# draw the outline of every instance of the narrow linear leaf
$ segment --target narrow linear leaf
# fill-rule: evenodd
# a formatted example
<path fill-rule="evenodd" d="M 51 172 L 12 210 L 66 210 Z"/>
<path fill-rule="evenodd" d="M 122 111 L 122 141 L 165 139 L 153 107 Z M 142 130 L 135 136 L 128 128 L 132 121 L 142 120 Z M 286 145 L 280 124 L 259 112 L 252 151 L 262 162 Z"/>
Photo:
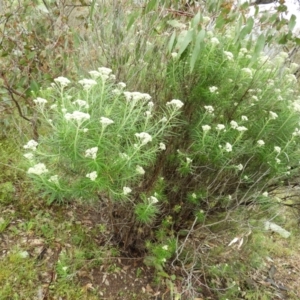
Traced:
<path fill-rule="evenodd" d="M 173 48 L 176 36 L 176 32 L 174 31 L 169 41 L 168 46 L 168 52 L 171 53 Z"/>

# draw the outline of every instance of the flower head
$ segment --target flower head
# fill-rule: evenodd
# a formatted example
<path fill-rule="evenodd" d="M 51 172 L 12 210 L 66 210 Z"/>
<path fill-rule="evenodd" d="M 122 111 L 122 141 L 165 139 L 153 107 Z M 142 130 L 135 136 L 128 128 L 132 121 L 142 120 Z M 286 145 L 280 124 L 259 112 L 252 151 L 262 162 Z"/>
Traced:
<path fill-rule="evenodd" d="M 98 70 L 99 71 L 101 75 L 105 75 L 107 76 L 111 74 L 112 73 L 112 69 L 105 67 L 99 67 Z"/>
<path fill-rule="evenodd" d="M 79 100 L 75 100 L 73 103 L 73 104 L 77 104 L 81 109 L 81 107 L 83 108 L 87 108 L 85 109 L 89 108 L 89 104 L 84 100 L 83 100 L 77 99 Z"/>
<path fill-rule="evenodd" d="M 83 86 L 83 88 L 87 90 L 91 88 L 93 86 L 97 84 L 97 80 L 96 82 L 94 79 L 83 79 L 78 82 Z"/>
<path fill-rule="evenodd" d="M 90 115 L 88 113 L 84 113 L 79 111 L 75 111 L 72 113 L 66 113 L 65 116 L 64 116 L 67 121 L 74 120 L 78 122 L 79 123 L 80 123 L 86 120 L 90 119 Z"/>
<path fill-rule="evenodd" d="M 114 121 L 110 119 L 105 117 L 101 117 L 100 119 L 100 123 L 104 126 L 107 126 L 114 123 Z"/>
<path fill-rule="evenodd" d="M 274 149 L 275 152 L 280 153 L 281 152 L 281 148 L 279 146 L 275 146 Z"/>
<path fill-rule="evenodd" d="M 172 52 L 171 55 L 173 59 L 177 58 L 178 54 L 177 52 Z"/>
<path fill-rule="evenodd" d="M 36 146 L 37 148 L 38 144 L 35 140 L 29 140 L 27 144 L 23 146 L 24 149 L 28 149 L 34 151 L 36 151 Z"/>
<path fill-rule="evenodd" d="M 214 46 L 219 44 L 220 43 L 218 39 L 216 37 L 212 37 L 211 40 L 210 39 L 212 45 L 214 45 Z"/>
<path fill-rule="evenodd" d="M 166 150 L 166 145 L 165 144 L 161 142 L 159 145 L 159 150 L 163 150 L 162 151 Z"/>
<path fill-rule="evenodd" d="M 145 174 L 145 170 L 142 168 L 144 167 L 142 167 L 138 165 L 137 164 L 136 171 L 137 173 L 141 175 L 144 175 Z"/>
<path fill-rule="evenodd" d="M 237 122 L 233 120 L 230 122 L 230 124 L 233 129 L 237 129 L 239 127 Z"/>
<path fill-rule="evenodd" d="M 278 116 L 275 112 L 269 111 L 269 118 L 272 120 L 276 120 L 274 119 L 278 118 Z"/>
<path fill-rule="evenodd" d="M 135 136 L 140 139 L 141 139 L 142 145 L 146 145 L 147 143 L 152 141 L 152 136 L 149 134 L 145 132 L 140 132 L 142 133 L 136 133 Z"/>
<path fill-rule="evenodd" d="M 209 105 L 210 106 L 204 106 L 205 109 L 207 113 L 212 114 L 214 112 L 214 108 L 213 107 Z"/>
<path fill-rule="evenodd" d="M 216 130 L 219 131 L 221 131 L 225 129 L 225 125 L 221 124 L 219 124 L 216 126 Z"/>
<path fill-rule="evenodd" d="M 237 165 L 236 168 L 240 171 L 244 169 L 242 168 L 244 168 L 242 164 Z"/>
<path fill-rule="evenodd" d="M 63 87 L 67 86 L 70 82 L 70 80 L 68 78 L 60 76 L 60 77 L 55 78 L 54 81 L 55 82 L 59 84 Z"/>
<path fill-rule="evenodd" d="M 98 149 L 98 147 L 93 147 L 91 148 L 86 150 L 85 153 L 85 157 L 95 159 L 97 155 Z"/>
<path fill-rule="evenodd" d="M 243 73 L 251 78 L 252 78 L 253 74 L 252 75 L 252 70 L 249 68 L 242 68 L 241 70 Z"/>
<path fill-rule="evenodd" d="M 224 55 L 225 55 L 227 60 L 232 61 L 234 58 L 234 56 L 231 52 L 227 51 L 223 51 Z"/>
<path fill-rule="evenodd" d="M 202 128 L 204 132 L 206 132 L 210 130 L 211 128 L 211 126 L 207 125 L 203 125 Z"/>
<path fill-rule="evenodd" d="M 48 172 L 48 170 L 45 165 L 46 164 L 40 163 L 37 164 L 33 166 L 34 167 L 29 168 L 27 172 L 28 174 L 41 175 Z"/>
<path fill-rule="evenodd" d="M 35 104 L 43 105 L 47 103 L 47 100 L 43 98 L 37 97 L 38 98 L 33 100 L 33 102 L 37 103 Z"/>
<path fill-rule="evenodd" d="M 225 151 L 227 152 L 231 152 L 232 150 L 232 145 L 231 144 L 227 142 L 225 146 Z"/>
<path fill-rule="evenodd" d="M 210 86 L 212 87 L 209 87 L 209 91 L 212 93 L 216 93 L 218 91 L 218 87 L 214 86 Z"/>
<path fill-rule="evenodd" d="M 98 176 L 96 171 L 94 171 L 92 172 L 87 174 L 86 177 L 90 179 L 91 181 L 95 181 L 97 177 Z"/>
<path fill-rule="evenodd" d="M 91 77 L 95 79 L 101 76 L 101 73 L 95 70 L 91 70 L 93 71 L 89 71 L 89 73 L 91 76 Z"/>
<path fill-rule="evenodd" d="M 265 145 L 265 142 L 262 140 L 258 140 L 257 143 L 259 147 L 261 147 Z"/>
<path fill-rule="evenodd" d="M 145 93 L 135 92 L 128 92 L 126 91 L 123 93 L 125 97 L 128 102 L 132 101 L 135 102 L 142 100 L 148 101 L 152 98 L 149 94 Z"/>
<path fill-rule="evenodd" d="M 132 192 L 132 189 L 128 187 L 123 187 L 123 194 L 126 195 L 127 195 Z"/>
<path fill-rule="evenodd" d="M 158 202 L 158 199 L 156 197 L 152 196 L 151 195 L 148 199 L 150 204 L 154 204 Z"/>
<path fill-rule="evenodd" d="M 243 115 L 241 117 L 242 121 L 248 121 L 248 117 Z"/>
<path fill-rule="evenodd" d="M 243 132 L 249 130 L 244 126 L 239 126 L 235 129 L 238 131 Z"/>
<path fill-rule="evenodd" d="M 180 109 L 184 104 L 181 100 L 175 99 L 171 100 L 171 101 L 166 103 L 167 106 L 172 106 L 176 108 L 176 109 Z"/>
<path fill-rule="evenodd" d="M 54 175 L 50 177 L 48 181 L 56 184 L 59 184 L 59 180 L 58 175 Z"/>
<path fill-rule="evenodd" d="M 127 86 L 126 85 L 124 82 L 120 82 L 118 83 L 117 84 L 118 88 L 123 89 Z"/>

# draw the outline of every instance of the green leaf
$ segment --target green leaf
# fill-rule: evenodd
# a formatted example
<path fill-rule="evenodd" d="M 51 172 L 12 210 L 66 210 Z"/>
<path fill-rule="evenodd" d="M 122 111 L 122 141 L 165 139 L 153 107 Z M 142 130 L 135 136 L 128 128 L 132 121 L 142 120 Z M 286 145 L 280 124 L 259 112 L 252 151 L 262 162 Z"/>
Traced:
<path fill-rule="evenodd" d="M 180 46 L 178 54 L 180 56 L 186 49 L 191 42 L 192 40 L 194 30 L 191 29 L 187 31 L 186 35 L 183 40 Z"/>
<path fill-rule="evenodd" d="M 127 29 L 126 27 L 127 31 L 131 28 L 131 27 L 137 18 L 137 15 L 136 14 L 132 14 L 129 19 L 129 21 L 127 25 Z"/>
<path fill-rule="evenodd" d="M 147 13 L 153 10 L 157 4 L 158 1 L 156 0 L 153 0 L 149 1 L 149 2 L 145 8 L 145 13 Z"/>
<path fill-rule="evenodd" d="M 171 53 L 173 48 L 176 36 L 176 32 L 174 31 L 169 41 L 168 45 L 167 49 L 168 47 L 168 52 Z"/>
<path fill-rule="evenodd" d="M 193 70 L 198 57 L 199 57 L 201 50 L 201 48 L 203 44 L 203 42 L 206 32 L 203 28 L 198 34 L 196 38 L 195 44 L 194 47 L 191 58 L 190 63 L 190 72 L 194 71 Z"/>
<path fill-rule="evenodd" d="M 255 47 L 254 51 L 254 55 L 257 57 L 258 57 L 263 49 L 264 49 L 265 43 L 265 37 L 263 33 L 258 37 Z"/>
<path fill-rule="evenodd" d="M 250 34 L 253 28 L 254 23 L 254 19 L 251 17 L 249 17 L 247 21 L 245 26 L 244 26 L 240 32 L 240 33 L 238 37 L 238 38 L 240 41 L 244 39 L 246 35 Z"/>
<path fill-rule="evenodd" d="M 288 26 L 288 27 L 291 32 L 294 28 L 296 24 L 296 16 L 293 14 L 290 19 Z"/>
<path fill-rule="evenodd" d="M 192 20 L 191 23 L 192 28 L 197 27 L 200 21 L 201 16 L 200 9 L 199 11 Z"/>

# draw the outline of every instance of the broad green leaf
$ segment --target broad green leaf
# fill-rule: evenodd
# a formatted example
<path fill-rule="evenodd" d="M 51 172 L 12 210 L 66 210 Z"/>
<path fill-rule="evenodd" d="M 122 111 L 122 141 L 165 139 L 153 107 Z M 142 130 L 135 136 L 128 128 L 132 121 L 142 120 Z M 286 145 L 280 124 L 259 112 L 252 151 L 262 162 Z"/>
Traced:
<path fill-rule="evenodd" d="M 253 28 L 254 23 L 254 19 L 251 17 L 249 17 L 247 21 L 245 26 L 244 26 L 240 32 L 240 33 L 238 37 L 238 38 L 240 41 L 244 39 L 246 35 L 250 34 Z"/>
<path fill-rule="evenodd" d="M 203 42 L 206 32 L 203 28 L 198 34 L 196 38 L 194 47 L 191 58 L 190 63 L 190 72 L 194 71 L 193 70 L 198 57 L 199 57 L 201 51 L 201 47 L 203 44 Z"/>
<path fill-rule="evenodd" d="M 260 54 L 263 49 L 264 49 L 265 43 L 266 38 L 265 37 L 263 33 L 257 38 L 256 42 L 253 55 L 251 61 L 251 63 L 254 63 L 256 61 Z"/>
<path fill-rule="evenodd" d="M 264 48 L 265 44 L 265 37 L 263 33 L 258 37 L 258 38 L 255 46 L 254 53 L 258 56 Z"/>
<path fill-rule="evenodd" d="M 176 32 L 174 31 L 169 41 L 168 46 L 168 52 L 171 53 L 173 48 L 176 36 Z"/>
<path fill-rule="evenodd" d="M 191 29 L 187 31 L 185 36 L 180 46 L 178 54 L 180 56 L 186 49 L 191 42 L 192 41 L 193 33 L 193 29 L 192 31 Z"/>
<path fill-rule="evenodd" d="M 192 20 L 191 23 L 191 24 L 193 28 L 198 26 L 198 25 L 200 21 L 201 16 L 200 9 L 199 11 Z"/>
<path fill-rule="evenodd" d="M 149 2 L 145 8 L 145 13 L 147 13 L 153 10 L 157 4 L 158 1 L 156 0 L 153 0 L 149 1 Z"/>
<path fill-rule="evenodd" d="M 293 14 L 290 19 L 288 26 L 288 27 L 291 32 L 294 28 L 296 24 L 296 16 Z"/>

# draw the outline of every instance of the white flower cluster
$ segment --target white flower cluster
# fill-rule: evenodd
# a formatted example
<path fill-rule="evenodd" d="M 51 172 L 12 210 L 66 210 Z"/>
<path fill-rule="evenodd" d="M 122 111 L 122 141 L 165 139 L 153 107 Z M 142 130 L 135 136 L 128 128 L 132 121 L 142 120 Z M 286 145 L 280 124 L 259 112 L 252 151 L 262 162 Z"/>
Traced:
<path fill-rule="evenodd" d="M 140 132 L 142 133 L 136 133 L 135 136 L 140 139 L 141 139 L 141 141 L 142 145 L 146 145 L 147 143 L 152 141 L 152 136 L 149 134 L 145 132 Z"/>
<path fill-rule="evenodd" d="M 265 144 L 266 143 L 262 140 L 258 140 L 257 143 L 259 147 L 263 147 Z"/>
<path fill-rule="evenodd" d="M 221 131 L 225 129 L 225 125 L 221 124 L 219 124 L 216 126 L 216 130 L 219 131 Z"/>
<path fill-rule="evenodd" d="M 166 145 L 165 144 L 161 142 L 159 145 L 159 150 L 163 150 L 162 151 L 166 150 Z"/>
<path fill-rule="evenodd" d="M 77 99 L 79 100 L 76 100 L 72 103 L 76 105 L 77 105 L 81 108 L 85 108 L 87 109 L 89 108 L 89 104 L 84 100 L 83 100 Z"/>
<path fill-rule="evenodd" d="M 294 132 L 291 134 L 294 136 L 300 136 L 300 130 L 297 128 L 295 128 Z"/>
<path fill-rule="evenodd" d="M 281 148 L 278 146 L 274 146 L 274 151 L 278 153 L 278 155 L 281 151 Z"/>
<path fill-rule="evenodd" d="M 242 68 L 241 70 L 243 73 L 251 78 L 252 78 L 253 74 L 251 69 L 249 68 Z"/>
<path fill-rule="evenodd" d="M 145 93 L 135 92 L 130 92 L 126 91 L 125 93 L 124 91 L 124 95 L 126 99 L 129 103 L 129 101 L 134 101 L 134 102 L 142 100 L 148 101 L 152 98 L 149 94 Z"/>
<path fill-rule="evenodd" d="M 143 169 L 144 168 L 138 165 L 136 167 L 136 172 L 141 175 L 144 175 L 145 174 L 145 170 Z"/>
<path fill-rule="evenodd" d="M 231 144 L 227 142 L 228 143 L 226 143 L 224 148 L 226 152 L 231 152 L 232 150 L 232 145 Z"/>
<path fill-rule="evenodd" d="M 237 122 L 233 120 L 230 122 L 231 128 L 235 129 L 240 132 L 243 132 L 249 130 L 244 126 L 239 126 Z"/>
<path fill-rule="evenodd" d="M 78 82 L 82 85 L 85 90 L 88 90 L 95 85 L 97 85 L 97 81 L 96 81 L 93 79 L 85 79 L 87 78 L 83 79 L 79 81 Z"/>
<path fill-rule="evenodd" d="M 210 130 L 211 128 L 211 126 L 207 125 L 203 125 L 202 128 L 204 132 L 206 132 Z"/>
<path fill-rule="evenodd" d="M 212 114 L 214 112 L 214 108 L 211 106 L 204 106 L 205 109 L 207 113 Z"/>
<path fill-rule="evenodd" d="M 95 181 L 98 176 L 96 171 L 94 171 L 92 172 L 87 174 L 86 177 L 90 179 L 91 181 Z"/>
<path fill-rule="evenodd" d="M 59 84 L 63 87 L 67 86 L 70 82 L 70 80 L 68 78 L 60 76 L 60 77 L 55 78 L 54 81 L 55 83 Z"/>
<path fill-rule="evenodd" d="M 126 195 L 127 195 L 132 192 L 132 189 L 128 187 L 123 187 L 123 194 Z"/>
<path fill-rule="evenodd" d="M 171 101 L 166 103 L 167 106 L 172 106 L 176 108 L 176 109 L 180 109 L 184 104 L 181 100 L 175 99 L 171 100 Z"/>
<path fill-rule="evenodd" d="M 59 184 L 59 180 L 58 175 L 54 175 L 50 177 L 48 181 L 56 184 Z"/>
<path fill-rule="evenodd" d="M 232 61 L 234 58 L 234 56 L 232 52 L 227 51 L 223 51 L 224 55 L 225 55 L 227 60 Z"/>
<path fill-rule="evenodd" d="M 214 86 L 210 86 L 212 87 L 209 87 L 209 91 L 212 93 L 214 93 L 218 94 L 218 87 Z"/>
<path fill-rule="evenodd" d="M 90 119 L 90 115 L 88 113 L 84 113 L 79 111 L 75 111 L 72 113 L 66 113 L 65 116 L 64 116 L 67 121 L 74 120 L 78 122 L 79 123 L 80 123 L 86 120 Z"/>
<path fill-rule="evenodd" d="M 43 105 L 47 103 L 47 100 L 43 98 L 39 97 L 36 98 L 38 99 L 35 99 L 32 101 L 39 105 Z"/>
<path fill-rule="evenodd" d="M 95 159 L 97 155 L 98 149 L 98 147 L 93 147 L 91 148 L 86 150 L 85 153 L 85 157 Z"/>
<path fill-rule="evenodd" d="M 109 125 L 114 123 L 114 121 L 110 119 L 105 117 L 101 117 L 100 119 L 100 123 L 105 127 Z"/>
<path fill-rule="evenodd" d="M 212 45 L 216 46 L 216 45 L 220 44 L 219 40 L 215 37 L 212 37 L 210 41 Z"/>
<path fill-rule="evenodd" d="M 28 174 L 41 175 L 48 172 L 48 170 L 45 165 L 46 164 L 40 163 L 37 164 L 33 166 L 34 167 L 29 168 L 27 172 Z"/>
<path fill-rule="evenodd" d="M 148 200 L 150 204 L 154 204 L 158 203 L 158 199 L 156 197 L 152 196 L 151 195 L 148 199 Z"/>
<path fill-rule="evenodd" d="M 278 118 L 278 116 L 275 112 L 269 111 L 269 118 L 272 120 L 274 120 Z"/>
<path fill-rule="evenodd" d="M 24 149 L 33 150 L 31 151 L 36 151 L 36 146 L 37 148 L 38 144 L 35 140 L 29 140 L 27 144 L 23 146 Z"/>

